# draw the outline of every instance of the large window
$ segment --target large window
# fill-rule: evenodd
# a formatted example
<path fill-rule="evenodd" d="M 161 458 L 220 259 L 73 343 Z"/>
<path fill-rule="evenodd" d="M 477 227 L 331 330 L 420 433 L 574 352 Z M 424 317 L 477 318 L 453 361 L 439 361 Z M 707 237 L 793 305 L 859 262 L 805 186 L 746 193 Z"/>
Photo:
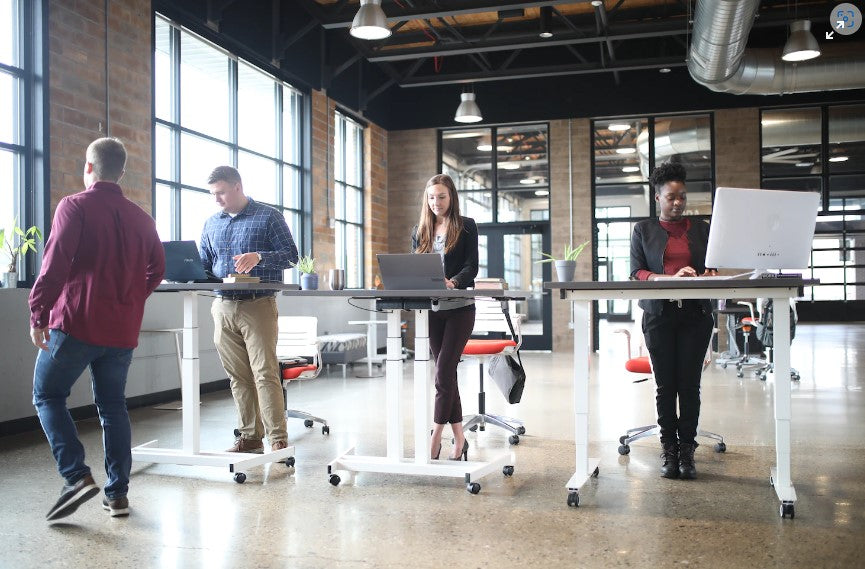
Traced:
<path fill-rule="evenodd" d="M 593 121 L 593 180 L 594 214 L 597 239 L 598 281 L 628 280 L 630 272 L 630 236 L 635 222 L 656 216 L 654 194 L 648 180 L 652 169 L 662 163 L 671 161 L 683 164 L 687 170 L 688 208 L 686 215 L 708 218 L 711 209 L 714 174 L 712 147 L 712 124 L 710 114 L 606 119 Z M 630 301 L 610 300 L 599 304 L 599 313 L 607 318 L 630 318 Z"/>
<path fill-rule="evenodd" d="M 761 113 L 761 159 L 762 188 L 813 191 L 821 194 L 821 210 L 818 216 L 808 276 L 821 280 L 820 285 L 806 289 L 805 297 L 810 300 L 865 300 L 865 188 L 865 104 L 765 110 Z"/>
<path fill-rule="evenodd" d="M 207 177 L 215 166 L 234 165 L 241 173 L 245 194 L 282 212 L 301 252 L 309 253 L 309 244 L 304 243 L 300 139 L 302 94 L 252 65 L 157 15 L 155 29 L 154 211 L 159 233 L 163 239 L 198 240 L 205 220 L 218 210 L 207 189 Z M 298 277 L 295 270 L 286 270 L 286 282 L 295 282 Z"/>
<path fill-rule="evenodd" d="M 19 227 L 26 227 L 29 220 L 25 205 L 26 199 L 24 174 L 26 170 L 27 142 L 25 135 L 25 101 L 27 101 L 24 44 L 24 7 L 19 0 L 0 0 L 0 228 L 4 228 L 8 233 L 17 221 Z M 0 266 L 3 273 L 9 261 L 4 253 L 0 253 Z M 18 273 L 24 275 L 23 264 L 19 259 Z"/>
<path fill-rule="evenodd" d="M 347 288 L 360 288 L 364 286 L 363 262 L 364 258 L 363 227 L 364 212 L 363 171 L 363 126 L 336 110 L 334 139 L 335 153 L 335 222 L 336 262 L 339 267 L 345 269 L 346 283 Z"/>

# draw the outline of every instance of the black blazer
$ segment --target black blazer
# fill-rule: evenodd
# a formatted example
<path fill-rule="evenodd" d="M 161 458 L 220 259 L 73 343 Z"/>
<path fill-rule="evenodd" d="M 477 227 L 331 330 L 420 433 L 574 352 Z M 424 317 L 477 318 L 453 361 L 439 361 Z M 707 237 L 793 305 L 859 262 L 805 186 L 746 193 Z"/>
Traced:
<path fill-rule="evenodd" d="M 478 272 L 478 230 L 475 221 L 471 218 L 461 216 L 463 224 L 463 229 L 454 248 L 444 255 L 444 268 L 446 278 L 454 280 L 460 290 L 474 286 L 474 279 Z M 414 226 L 411 233 L 411 253 L 415 252 L 419 244 L 417 234 L 418 226 Z"/>
<path fill-rule="evenodd" d="M 664 274 L 663 259 L 668 239 L 668 234 L 661 226 L 657 219 L 639 221 L 634 227 L 630 247 L 631 279 L 635 279 L 637 271 L 643 269 L 658 274 Z M 687 234 L 691 259 L 691 266 L 701 275 L 705 270 L 705 259 L 709 230 L 709 225 L 704 221 L 691 218 L 691 223 Z M 649 300 L 639 300 L 639 305 L 647 314 L 660 314 L 667 301 L 659 299 Z M 711 302 L 707 300 L 700 300 L 701 305 L 709 314 L 712 310 Z"/>

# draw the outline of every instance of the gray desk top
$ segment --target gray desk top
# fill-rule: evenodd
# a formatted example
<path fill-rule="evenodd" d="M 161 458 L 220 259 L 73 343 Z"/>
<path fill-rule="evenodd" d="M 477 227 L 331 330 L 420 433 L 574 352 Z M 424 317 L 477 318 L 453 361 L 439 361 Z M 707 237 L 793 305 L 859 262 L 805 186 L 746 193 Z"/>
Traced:
<path fill-rule="evenodd" d="M 577 290 L 664 290 L 738 288 L 758 289 L 765 288 L 784 288 L 810 286 L 818 283 L 818 280 L 795 278 L 768 278 L 764 279 L 739 279 L 719 280 L 715 279 L 697 280 L 672 280 L 642 281 L 638 280 L 618 281 L 546 282 L 543 285 L 545 289 Z"/>
<path fill-rule="evenodd" d="M 345 289 L 336 291 L 328 290 L 284 290 L 281 294 L 292 297 L 302 297 L 306 296 L 323 297 L 340 297 L 382 299 L 425 299 L 483 298 L 488 297 L 499 299 L 522 300 L 530 293 L 526 291 L 517 291 L 488 289 L 476 290 L 444 290 L 440 289 L 426 290 L 405 290 L 401 291 L 391 290 L 361 289 Z"/>
<path fill-rule="evenodd" d="M 299 290 L 299 285 L 293 284 L 271 283 L 162 283 L 157 287 L 156 292 L 206 291 L 228 290 Z"/>

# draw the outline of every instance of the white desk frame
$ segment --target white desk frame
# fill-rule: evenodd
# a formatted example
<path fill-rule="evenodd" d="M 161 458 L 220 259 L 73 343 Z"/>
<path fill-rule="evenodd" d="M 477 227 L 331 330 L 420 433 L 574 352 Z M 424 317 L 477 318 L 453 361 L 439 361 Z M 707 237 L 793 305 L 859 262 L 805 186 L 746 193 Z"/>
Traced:
<path fill-rule="evenodd" d="M 290 466 L 294 465 L 295 446 L 290 446 L 280 450 L 258 454 L 217 451 L 201 451 L 200 446 L 200 386 L 198 297 L 200 293 L 217 290 L 267 290 L 295 288 L 291 285 L 235 283 L 227 284 L 162 284 L 157 288 L 157 292 L 175 292 L 183 295 L 183 314 L 181 375 L 183 447 L 179 449 L 160 448 L 156 446 L 158 440 L 153 440 L 132 448 L 132 460 L 142 462 L 202 466 L 228 467 L 236 482 L 242 483 L 246 478 L 244 469 L 273 462 L 285 462 Z"/>
<path fill-rule="evenodd" d="M 504 298 L 524 298 L 515 292 L 489 290 L 477 291 L 471 290 L 383 291 L 346 290 L 313 292 L 303 291 L 285 291 L 285 296 L 343 296 L 361 299 L 376 299 L 379 309 L 387 312 L 386 399 L 386 456 L 356 456 L 354 447 L 348 449 L 328 464 L 327 471 L 331 484 L 338 485 L 341 480 L 336 471 L 389 473 L 413 476 L 431 476 L 463 479 L 469 492 L 475 494 L 480 491 L 480 484 L 475 481 L 498 470 L 509 477 L 513 472 L 515 458 L 512 452 L 504 452 L 487 461 L 469 461 L 431 460 L 429 456 L 429 430 L 432 423 L 430 394 L 433 386 L 432 379 L 433 364 L 430 359 L 428 323 L 430 304 L 434 299 L 487 297 Z M 413 458 L 405 456 L 403 435 L 405 419 L 402 412 L 403 386 L 403 369 L 401 323 L 402 309 L 414 311 L 415 317 L 415 338 L 413 428 L 415 454 Z"/>
<path fill-rule="evenodd" d="M 593 475 L 597 475 L 599 460 L 588 456 L 588 434 L 591 303 L 596 300 L 625 299 L 741 299 L 764 297 L 773 299 L 776 306 L 787 306 L 789 299 L 801 296 L 801 288 L 817 282 L 783 278 L 779 279 L 732 280 L 722 283 L 718 281 L 686 281 L 681 283 L 674 281 L 653 281 L 545 283 L 545 288 L 560 289 L 561 298 L 571 302 L 574 309 L 574 399 L 575 421 L 575 473 L 566 484 L 569 505 L 579 505 L 579 489 Z M 793 515 L 793 505 L 797 499 L 791 478 L 791 400 L 789 310 L 776 310 L 774 323 L 775 365 L 774 378 L 785 378 L 774 383 L 774 407 L 776 438 L 776 465 L 770 469 L 770 480 L 781 503 L 781 516 Z"/>

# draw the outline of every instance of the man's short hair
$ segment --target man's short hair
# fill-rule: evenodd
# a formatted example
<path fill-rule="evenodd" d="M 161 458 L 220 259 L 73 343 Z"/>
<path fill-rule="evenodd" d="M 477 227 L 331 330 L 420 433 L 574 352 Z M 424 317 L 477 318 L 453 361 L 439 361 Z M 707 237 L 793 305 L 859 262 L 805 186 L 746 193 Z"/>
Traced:
<path fill-rule="evenodd" d="M 238 171 L 233 166 L 217 166 L 210 174 L 207 181 L 208 185 L 214 184 L 221 181 L 224 181 L 230 184 L 242 183 L 241 177 Z"/>
<path fill-rule="evenodd" d="M 93 175 L 95 180 L 114 182 L 119 181 L 124 171 L 127 158 L 127 153 L 124 145 L 119 139 L 112 137 L 104 137 L 93 141 L 88 147 L 86 153 L 86 160 L 93 165 Z"/>

